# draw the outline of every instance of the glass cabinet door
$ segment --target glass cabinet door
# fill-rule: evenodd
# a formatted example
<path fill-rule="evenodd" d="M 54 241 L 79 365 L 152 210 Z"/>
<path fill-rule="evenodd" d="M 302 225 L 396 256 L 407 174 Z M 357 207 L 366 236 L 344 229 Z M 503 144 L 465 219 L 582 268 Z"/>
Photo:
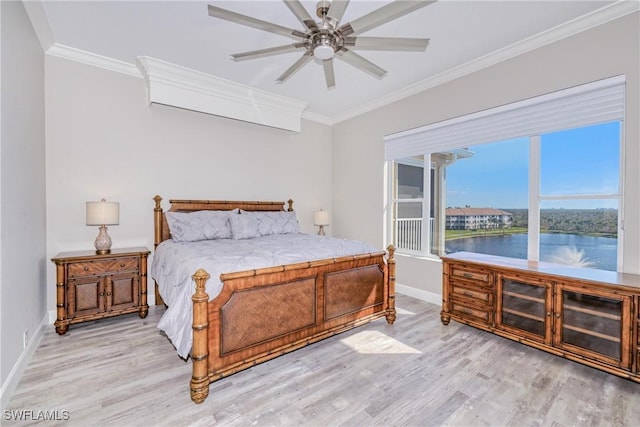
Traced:
<path fill-rule="evenodd" d="M 551 316 L 551 298 L 550 294 L 551 284 L 534 278 L 512 277 L 501 273 L 498 282 L 498 297 L 497 326 L 504 330 L 515 329 L 516 333 L 524 335 L 528 338 L 551 344 L 551 326 L 548 320 Z"/>
<path fill-rule="evenodd" d="M 629 334 L 631 322 L 626 313 L 630 313 L 631 297 L 612 293 L 592 291 L 586 292 L 582 289 L 568 285 L 558 285 L 555 308 L 556 329 L 554 346 L 569 348 L 586 356 L 596 358 L 606 362 L 630 369 L 631 363 Z"/>

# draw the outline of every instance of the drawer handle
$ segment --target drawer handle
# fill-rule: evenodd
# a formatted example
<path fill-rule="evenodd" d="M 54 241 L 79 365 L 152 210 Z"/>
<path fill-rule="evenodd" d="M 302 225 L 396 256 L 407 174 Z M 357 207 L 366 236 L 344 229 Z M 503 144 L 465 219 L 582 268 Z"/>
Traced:
<path fill-rule="evenodd" d="M 468 278 L 472 278 L 474 277 L 472 273 L 463 273 L 463 277 Z"/>
<path fill-rule="evenodd" d="M 100 296 L 104 296 L 104 292 L 102 292 L 98 295 Z"/>
<path fill-rule="evenodd" d="M 122 268 L 126 267 L 125 266 L 125 263 L 121 263 L 120 266 Z"/>
<path fill-rule="evenodd" d="M 111 292 L 107 292 L 107 296 L 111 296 Z"/>
<path fill-rule="evenodd" d="M 89 271 L 89 269 L 86 265 L 83 269 L 85 270 L 83 271 Z"/>
<path fill-rule="evenodd" d="M 473 297 L 474 295 L 473 293 L 468 291 L 464 291 L 463 293 L 466 297 L 467 296 Z"/>

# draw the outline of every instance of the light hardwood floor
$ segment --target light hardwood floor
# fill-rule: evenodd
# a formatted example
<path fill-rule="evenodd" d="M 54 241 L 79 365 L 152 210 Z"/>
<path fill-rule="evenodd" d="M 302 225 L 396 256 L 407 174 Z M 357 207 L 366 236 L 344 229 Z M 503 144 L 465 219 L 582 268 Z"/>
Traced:
<path fill-rule="evenodd" d="M 398 320 L 390 327 L 383 319 L 312 345 L 211 384 L 209 398 L 201 405 L 194 405 L 189 397 L 190 364 L 179 359 L 169 341 L 155 327 L 164 309 L 152 307 L 147 319 L 141 319 L 135 314 L 72 326 L 64 337 L 55 334 L 53 326 L 48 327 L 40 344 L 6 410 L 31 410 L 68 411 L 70 420 L 34 423 L 40 425 L 86 426 L 280 425 L 345 426 L 400 425 L 425 426 L 640 426 L 640 385 L 454 322 L 447 326 L 440 324 L 438 306 L 398 294 Z M 7 421 L 5 412 L 1 425 L 28 425 L 32 423 Z"/>

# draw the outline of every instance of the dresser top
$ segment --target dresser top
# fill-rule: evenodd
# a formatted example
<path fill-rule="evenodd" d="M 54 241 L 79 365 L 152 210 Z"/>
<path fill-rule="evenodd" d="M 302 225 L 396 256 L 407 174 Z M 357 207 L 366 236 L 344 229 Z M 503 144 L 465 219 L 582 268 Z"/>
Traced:
<path fill-rule="evenodd" d="M 624 286 L 637 289 L 640 289 L 640 275 L 631 274 L 612 271 L 578 267 L 567 265 L 557 264 L 546 262 L 531 261 L 522 259 L 466 252 L 458 252 L 441 257 L 443 261 L 462 262 L 466 262 L 480 264 L 505 269 L 544 274 L 552 276 L 568 278 L 615 285 Z"/>
<path fill-rule="evenodd" d="M 144 247 L 133 247 L 129 248 L 120 248 L 112 249 L 110 253 L 106 254 L 96 254 L 96 250 L 61 252 L 51 259 L 54 262 L 68 261 L 76 259 L 89 260 L 97 260 L 125 256 L 136 256 L 142 254 L 148 255 L 150 252 L 148 248 Z"/>

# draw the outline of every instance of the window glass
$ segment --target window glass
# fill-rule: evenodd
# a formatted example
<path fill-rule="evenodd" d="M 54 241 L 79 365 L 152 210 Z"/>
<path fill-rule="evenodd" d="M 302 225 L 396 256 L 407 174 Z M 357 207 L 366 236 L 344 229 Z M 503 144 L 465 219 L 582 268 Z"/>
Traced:
<path fill-rule="evenodd" d="M 616 271 L 617 265 L 617 241 L 618 219 L 617 200 L 599 200 L 583 200 L 545 201 L 541 202 L 540 217 L 540 260 L 544 261 L 581 267 L 588 267 Z"/>
<path fill-rule="evenodd" d="M 619 174 L 620 152 L 620 122 L 613 122 L 542 135 L 540 139 L 540 180 L 541 186 L 539 252 L 540 260 L 583 267 L 591 267 L 615 271 L 617 267 L 617 254 L 618 210 L 620 201 Z"/>
<path fill-rule="evenodd" d="M 424 156 L 414 158 L 402 159 L 397 162 L 397 198 L 402 199 L 409 199 L 424 198 Z"/>
<path fill-rule="evenodd" d="M 619 190 L 620 126 L 619 122 L 608 123 L 541 135 L 540 151 L 541 155 L 540 170 L 541 168 L 540 192 L 542 196 L 588 194 L 617 194 Z"/>
<path fill-rule="evenodd" d="M 396 176 L 394 191 L 394 226 L 393 230 L 394 244 L 400 251 L 415 252 L 422 252 L 422 231 L 424 187 L 424 155 L 415 157 L 402 159 L 395 162 L 394 168 Z"/>
<path fill-rule="evenodd" d="M 467 158 L 459 159 L 447 168 L 446 183 L 446 236 L 445 253 L 464 251 L 521 258 L 527 259 L 527 226 L 529 138 L 519 138 L 511 140 L 474 146 L 467 148 L 473 155 Z"/>

